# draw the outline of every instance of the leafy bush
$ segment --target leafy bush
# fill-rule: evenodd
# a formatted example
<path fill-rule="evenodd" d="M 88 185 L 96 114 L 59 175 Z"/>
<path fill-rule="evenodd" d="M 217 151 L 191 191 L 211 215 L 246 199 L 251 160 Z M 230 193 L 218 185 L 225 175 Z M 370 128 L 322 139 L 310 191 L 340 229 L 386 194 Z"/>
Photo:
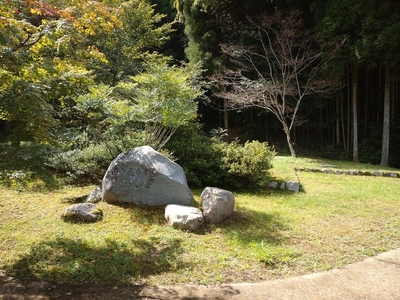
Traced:
<path fill-rule="evenodd" d="M 359 159 L 361 163 L 365 163 L 374 164 L 376 165 L 380 163 L 381 155 L 381 146 L 377 146 L 372 144 L 364 143 L 362 143 L 359 148 Z"/>
<path fill-rule="evenodd" d="M 364 139 L 359 148 L 359 155 L 361 163 L 379 164 L 381 160 L 382 148 L 382 126 L 377 126 L 371 130 L 371 134 L 365 139 Z M 395 122 L 391 126 L 390 141 L 390 148 L 389 165 L 396 168 L 400 168 L 400 158 L 398 154 L 398 150 L 400 146 L 400 125 Z"/>
<path fill-rule="evenodd" d="M 177 162 L 182 166 L 186 173 L 188 184 L 194 186 L 218 186 L 222 188 L 249 188 L 263 185 L 268 179 L 268 172 L 272 165 L 272 160 L 275 154 L 272 148 L 266 143 L 261 143 L 257 141 L 247 142 L 243 145 L 236 141 L 229 143 L 222 142 L 216 138 L 207 138 L 201 131 L 199 127 L 188 126 L 180 130 L 167 145 L 168 149 L 173 152 L 173 155 L 177 158 Z"/>
<path fill-rule="evenodd" d="M 160 150 L 163 154 L 174 160 L 183 167 L 190 186 L 216 186 L 230 188 L 249 188 L 263 185 L 268 179 L 268 171 L 272 166 L 272 160 L 275 153 L 268 144 L 255 141 L 241 144 L 237 141 L 226 143 L 214 138 L 209 138 L 203 134 L 198 125 L 193 125 L 181 127 L 168 143 L 166 149 Z M 96 145 L 92 144 L 85 148 L 60 152 L 54 155 L 49 161 L 49 165 L 60 174 L 66 175 L 68 183 L 75 183 L 98 182 L 104 175 L 111 161 L 120 153 L 142 145 L 143 140 L 139 135 L 131 134 L 116 136 L 111 140 Z"/>
<path fill-rule="evenodd" d="M 258 141 L 246 141 L 244 145 L 239 144 L 237 140 L 228 144 L 219 142 L 214 144 L 223 154 L 221 167 L 224 171 L 225 178 L 224 179 L 226 185 L 235 188 L 246 188 L 260 186 L 264 185 L 269 180 L 269 171 L 272 167 L 272 160 L 275 155 L 275 153 L 267 143 L 262 143 Z"/>
<path fill-rule="evenodd" d="M 174 156 L 177 163 L 181 165 L 186 174 L 187 179 L 189 186 L 194 186 L 217 185 L 221 179 L 221 172 L 220 167 L 222 163 L 222 153 L 217 150 L 213 145 L 214 142 L 203 133 L 197 124 L 194 124 L 186 126 L 180 127 L 175 134 L 167 144 L 166 148 L 173 153 Z"/>
<path fill-rule="evenodd" d="M 105 141 L 96 145 L 94 144 L 82 149 L 77 149 L 66 151 L 61 151 L 51 157 L 49 161 L 48 165 L 58 173 L 66 176 L 66 181 L 70 183 L 81 183 L 85 182 L 92 183 L 97 182 L 102 179 L 109 165 L 114 158 L 121 153 L 136 147 L 140 145 L 140 140 L 136 139 L 134 134 L 126 134 L 126 135 L 113 138 L 112 140 Z"/>
<path fill-rule="evenodd" d="M 359 146 L 359 159 L 361 163 L 378 164 L 380 163 L 381 156 L 382 142 L 382 126 L 377 126 L 372 129 L 370 135 L 361 142 Z"/>
<path fill-rule="evenodd" d="M 343 145 L 337 144 L 327 144 L 323 146 L 318 154 L 318 156 L 329 159 L 338 160 L 347 160 L 348 158 L 346 155 L 346 154 L 343 149 Z"/>
<path fill-rule="evenodd" d="M 104 145 L 98 145 L 96 146 L 91 146 L 82 150 L 73 150 L 65 152 L 61 152 L 53 156 L 50 160 L 49 165 L 56 170 L 57 173 L 66 176 L 66 181 L 69 183 L 79 183 L 77 182 L 85 183 L 92 182 L 101 178 L 107 168 L 106 161 L 110 161 L 110 157 L 108 152 Z"/>

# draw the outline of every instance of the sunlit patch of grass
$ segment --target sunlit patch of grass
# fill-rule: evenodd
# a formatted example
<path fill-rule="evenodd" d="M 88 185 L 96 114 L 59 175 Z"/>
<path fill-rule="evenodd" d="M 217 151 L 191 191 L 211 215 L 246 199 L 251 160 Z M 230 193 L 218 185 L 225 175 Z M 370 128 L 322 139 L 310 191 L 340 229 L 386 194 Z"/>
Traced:
<path fill-rule="evenodd" d="M 357 163 L 350 161 L 343 161 L 333 160 L 318 158 L 311 158 L 299 157 L 295 158 L 288 156 L 275 156 L 273 163 L 274 168 L 271 171 L 271 176 L 283 179 L 290 180 L 298 179 L 302 172 L 296 172 L 296 169 L 308 168 L 315 169 L 322 169 L 341 170 L 343 171 L 348 170 L 369 171 L 369 172 L 385 170 L 388 171 L 396 171 L 396 169 L 388 167 L 382 168 L 383 167 L 378 165 L 364 164 Z"/>
<path fill-rule="evenodd" d="M 269 189 L 241 193 L 235 191 L 235 213 L 231 218 L 218 224 L 206 225 L 196 232 L 187 232 L 175 229 L 167 225 L 164 219 L 164 207 L 149 207 L 124 205 L 118 206 L 100 202 L 97 206 L 104 211 L 104 218 L 101 222 L 88 224 L 73 224 L 63 222 L 60 217 L 65 207 L 84 200 L 95 186 L 67 187 L 55 191 L 32 192 L 1 188 L 0 213 L 0 269 L 21 279 L 43 279 L 61 282 L 132 283 L 167 284 L 213 284 L 227 282 L 255 281 L 304 274 L 339 267 L 400 246 L 400 205 L 398 197 L 399 179 L 383 177 L 369 177 L 325 174 L 293 171 L 295 166 L 313 167 L 318 164 L 333 164 L 325 160 L 281 158 L 277 157 L 273 173 L 277 178 L 290 180 L 296 175 L 303 187 L 300 193 Z M 194 190 L 196 206 L 200 207 L 199 198 L 201 190 Z M 370 167 L 356 164 L 352 168 L 361 169 Z"/>

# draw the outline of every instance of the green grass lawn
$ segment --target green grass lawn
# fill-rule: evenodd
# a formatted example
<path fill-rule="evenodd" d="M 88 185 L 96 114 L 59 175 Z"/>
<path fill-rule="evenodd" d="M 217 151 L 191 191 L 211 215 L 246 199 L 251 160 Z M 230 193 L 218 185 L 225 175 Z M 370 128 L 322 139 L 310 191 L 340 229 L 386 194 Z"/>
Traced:
<path fill-rule="evenodd" d="M 164 218 L 164 207 L 115 206 L 104 203 L 99 204 L 105 215 L 103 221 L 92 224 L 73 224 L 63 222 L 60 217 L 66 207 L 83 199 L 95 186 L 65 187 L 59 190 L 43 192 L 16 191 L 10 188 L 0 188 L 0 270 L 21 279 L 43 279 L 57 282 L 136 283 L 161 284 L 213 284 L 231 282 L 251 282 L 310 273 L 343 266 L 381 252 L 400 247 L 400 204 L 399 195 L 400 179 L 391 178 L 338 175 L 294 171 L 295 167 L 319 167 L 323 165 L 336 165 L 339 169 L 380 170 L 378 166 L 305 158 L 294 158 L 279 156 L 274 159 L 273 177 L 283 180 L 299 179 L 302 185 L 302 191 L 296 194 L 285 191 L 268 189 L 247 193 L 235 192 L 235 215 L 227 221 L 214 225 L 207 225 L 198 232 L 192 233 L 174 229 L 166 225 Z M 193 190 L 197 203 L 202 190 Z"/>

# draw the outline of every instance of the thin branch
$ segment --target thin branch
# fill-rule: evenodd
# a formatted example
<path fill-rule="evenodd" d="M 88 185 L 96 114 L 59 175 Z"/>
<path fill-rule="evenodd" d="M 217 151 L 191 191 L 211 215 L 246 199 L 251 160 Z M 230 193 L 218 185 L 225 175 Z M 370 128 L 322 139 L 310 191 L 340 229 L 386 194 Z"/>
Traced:
<path fill-rule="evenodd" d="M 36 35 L 30 34 L 28 34 L 27 38 L 18 45 L 16 46 L 16 50 L 23 48 L 28 48 L 33 46 L 39 42 L 43 37 L 45 34 L 57 27 L 57 24 L 53 23 L 51 24 L 50 24 Z M 30 39 L 34 36 L 35 36 L 33 40 Z"/>

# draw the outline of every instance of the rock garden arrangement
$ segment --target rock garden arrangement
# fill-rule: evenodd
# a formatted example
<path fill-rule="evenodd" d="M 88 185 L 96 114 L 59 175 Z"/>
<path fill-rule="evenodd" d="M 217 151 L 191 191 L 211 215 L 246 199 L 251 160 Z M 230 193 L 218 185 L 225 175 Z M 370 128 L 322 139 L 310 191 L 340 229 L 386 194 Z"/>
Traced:
<path fill-rule="evenodd" d="M 211 224 L 220 222 L 228 218 L 233 214 L 235 201 L 233 193 L 226 190 L 214 187 L 206 187 L 201 195 L 201 202 L 202 210 L 193 206 L 195 202 L 192 194 L 187 184 L 186 177 L 182 167 L 148 146 L 142 146 L 120 154 L 111 163 L 103 178 L 101 186 L 95 188 L 87 198 L 86 203 L 75 204 L 67 208 L 62 215 L 62 220 L 73 222 L 93 222 L 101 220 L 104 213 L 96 207 L 95 203 L 102 201 L 112 204 L 132 203 L 138 205 L 166 205 L 165 217 L 168 224 L 182 230 L 195 231 L 206 222 Z"/>

